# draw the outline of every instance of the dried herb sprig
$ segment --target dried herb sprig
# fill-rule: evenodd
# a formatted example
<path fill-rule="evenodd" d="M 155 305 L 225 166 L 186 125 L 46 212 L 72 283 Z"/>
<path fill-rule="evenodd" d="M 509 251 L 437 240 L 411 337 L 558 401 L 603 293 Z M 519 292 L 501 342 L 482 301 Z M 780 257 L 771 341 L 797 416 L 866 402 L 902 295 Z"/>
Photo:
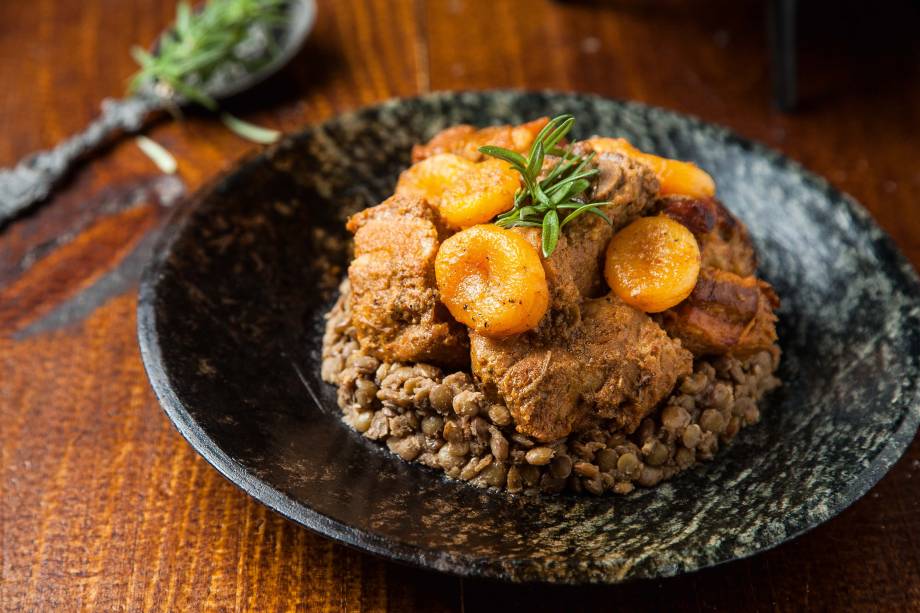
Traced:
<path fill-rule="evenodd" d="M 515 193 L 513 208 L 497 217 L 495 223 L 502 227 L 540 227 L 542 231 L 541 249 L 544 257 L 549 257 L 556 248 L 561 230 L 567 224 L 585 213 L 595 214 L 611 224 L 610 220 L 600 208 L 605 202 L 585 202 L 585 193 L 591 185 L 591 179 L 600 172 L 592 164 L 594 153 L 583 156 L 574 153 L 572 146 L 559 147 L 558 143 L 569 133 L 576 121 L 572 115 L 565 114 L 553 118 L 536 136 L 526 156 L 511 150 L 493 146 L 483 146 L 478 150 L 484 154 L 506 161 L 521 174 L 524 186 Z M 558 156 L 558 160 L 542 179 L 539 178 L 547 155 Z M 565 215 L 560 221 L 560 214 L 567 211 Z"/>

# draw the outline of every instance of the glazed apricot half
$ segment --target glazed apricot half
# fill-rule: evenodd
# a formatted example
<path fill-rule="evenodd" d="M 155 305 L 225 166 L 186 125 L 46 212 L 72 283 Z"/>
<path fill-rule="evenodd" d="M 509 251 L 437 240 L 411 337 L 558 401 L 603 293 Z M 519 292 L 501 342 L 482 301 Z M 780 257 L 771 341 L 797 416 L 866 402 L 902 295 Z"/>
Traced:
<path fill-rule="evenodd" d="M 711 176 L 693 163 L 666 158 L 643 152 L 622 138 L 610 138 L 596 137 L 587 141 L 595 151 L 600 152 L 620 153 L 635 160 L 643 162 L 654 170 L 659 182 L 661 195 L 684 195 L 699 198 L 708 198 L 715 195 L 716 188 L 715 183 Z"/>
<path fill-rule="evenodd" d="M 532 245 L 518 233 L 492 225 L 476 225 L 452 235 L 441 244 L 435 263 L 435 274 L 441 300 L 456 320 L 489 337 L 500 338 L 523 332 L 536 327 L 548 308 L 549 298 L 548 286 L 540 257 Z"/>
<path fill-rule="evenodd" d="M 700 250 L 695 237 L 685 226 L 665 216 L 639 218 L 615 234 L 607 248 L 604 273 L 610 289 L 626 303 L 646 312 L 659 312 L 675 306 L 689 296 L 695 287 L 700 270 Z"/>
<path fill-rule="evenodd" d="M 509 210 L 513 207 L 515 193 L 520 186 L 520 175 L 506 162 L 496 159 L 491 159 L 477 164 L 470 172 L 466 173 L 444 191 L 438 209 L 443 219 L 451 226 L 457 228 L 464 228 L 488 222 L 497 215 Z"/>
<path fill-rule="evenodd" d="M 519 175 L 505 162 L 495 159 L 477 163 L 460 156 L 449 153 L 443 153 L 424 159 L 403 172 L 397 185 L 397 193 L 410 193 L 422 197 L 437 208 L 443 220 L 452 228 L 463 228 L 487 222 L 499 214 L 512 208 L 515 194 L 520 185 Z"/>

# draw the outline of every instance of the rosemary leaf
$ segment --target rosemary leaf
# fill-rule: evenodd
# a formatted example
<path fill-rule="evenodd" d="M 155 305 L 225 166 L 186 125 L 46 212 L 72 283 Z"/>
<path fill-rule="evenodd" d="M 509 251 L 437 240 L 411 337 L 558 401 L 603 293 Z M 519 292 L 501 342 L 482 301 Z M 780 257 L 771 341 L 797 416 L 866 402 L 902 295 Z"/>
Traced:
<path fill-rule="evenodd" d="M 527 174 L 531 177 L 537 177 L 541 171 L 545 153 L 542 143 L 536 141 L 532 150 L 526 169 Z"/>
<path fill-rule="evenodd" d="M 261 144 L 271 144 L 277 141 L 281 137 L 281 132 L 272 129 L 261 127 L 245 121 L 228 113 L 224 112 L 220 114 L 221 121 L 232 131 L 243 138 Z"/>
<path fill-rule="evenodd" d="M 528 221 L 524 220 L 524 221 L 517 220 L 519 221 L 512 221 L 506 224 L 497 224 L 503 227 L 509 228 L 518 227 L 535 227 L 542 228 L 543 225 L 542 222 Z"/>
<path fill-rule="evenodd" d="M 185 0 L 181 0 L 177 5 L 176 9 L 177 13 L 176 24 L 176 31 L 181 36 L 187 35 L 190 29 L 191 21 L 191 10 L 189 5 Z"/>
<path fill-rule="evenodd" d="M 589 203 L 576 208 L 563 219 L 560 225 L 562 227 L 587 212 L 593 212 L 599 215 L 609 223 L 611 222 L 607 217 L 598 207 L 597 203 Z"/>
<path fill-rule="evenodd" d="M 154 60 L 152 55 L 144 49 L 138 46 L 131 47 L 130 53 L 137 63 L 143 67 L 150 65 Z"/>
<path fill-rule="evenodd" d="M 526 172 L 527 160 L 519 153 L 498 147 L 494 146 L 484 146 L 479 149 L 483 154 L 498 158 L 508 162 L 514 166 L 520 172 Z"/>
<path fill-rule="evenodd" d="M 177 168 L 177 163 L 174 157 L 162 146 L 153 140 L 145 136 L 136 136 L 135 141 L 140 150 L 165 174 L 174 174 Z"/>
<path fill-rule="evenodd" d="M 543 219 L 542 226 L 542 252 L 544 257 L 549 257 L 554 251 L 558 242 L 560 229 L 559 219 L 556 210 L 550 210 Z"/>
<path fill-rule="evenodd" d="M 570 131 L 574 124 L 575 120 L 573 116 L 569 115 L 564 115 L 557 118 L 558 119 L 563 119 L 555 129 L 546 137 L 545 142 L 541 145 L 548 150 L 553 149 L 558 142 Z"/>

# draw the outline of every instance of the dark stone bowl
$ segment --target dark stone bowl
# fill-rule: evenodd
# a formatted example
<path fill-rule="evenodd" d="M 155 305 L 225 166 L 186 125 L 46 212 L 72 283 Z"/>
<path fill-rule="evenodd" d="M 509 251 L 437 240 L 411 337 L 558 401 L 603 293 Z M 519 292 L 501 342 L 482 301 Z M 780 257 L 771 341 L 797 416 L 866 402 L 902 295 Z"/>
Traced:
<path fill-rule="evenodd" d="M 918 427 L 918 361 L 920 357 L 920 284 L 911 266 L 859 205 L 782 156 L 721 129 L 668 111 L 577 94 L 486 92 L 436 95 L 384 103 L 312 127 L 264 153 L 246 160 L 194 196 L 167 232 L 140 288 L 139 338 L 147 373 L 167 415 L 193 447 L 230 480 L 260 501 L 306 527 L 344 543 L 392 559 L 453 573 L 518 581 L 613 583 L 635 578 L 668 576 L 747 556 L 782 543 L 834 516 L 871 488 L 902 453 Z M 722 199 L 747 223 L 759 249 L 762 271 L 781 296 L 782 388 L 766 399 L 761 423 L 746 430 L 715 459 L 653 490 L 640 489 L 625 497 L 551 497 L 530 499 L 479 490 L 402 461 L 341 423 L 333 389 L 319 379 L 323 314 L 331 303 L 348 258 L 343 222 L 348 214 L 389 196 L 399 171 L 408 164 L 410 146 L 451 123 L 512 123 L 563 111 L 577 116 L 576 137 L 598 134 L 624 136 L 643 149 L 696 162 L 716 177 Z"/>

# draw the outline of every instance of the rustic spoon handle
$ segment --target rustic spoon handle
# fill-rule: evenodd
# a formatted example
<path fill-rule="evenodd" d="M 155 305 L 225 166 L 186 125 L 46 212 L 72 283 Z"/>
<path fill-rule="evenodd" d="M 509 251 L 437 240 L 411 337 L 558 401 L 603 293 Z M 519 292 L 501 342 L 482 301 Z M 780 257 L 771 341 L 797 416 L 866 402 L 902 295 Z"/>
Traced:
<path fill-rule="evenodd" d="M 82 132 L 62 142 L 53 149 L 36 153 L 24 158 L 16 167 L 0 170 L 0 227 L 34 203 L 47 197 L 55 184 L 63 177 L 75 162 L 101 145 L 117 132 L 130 133 L 140 130 L 152 111 L 162 108 L 165 103 L 161 98 L 133 96 L 121 100 L 105 99 L 102 104 L 102 113 Z"/>

